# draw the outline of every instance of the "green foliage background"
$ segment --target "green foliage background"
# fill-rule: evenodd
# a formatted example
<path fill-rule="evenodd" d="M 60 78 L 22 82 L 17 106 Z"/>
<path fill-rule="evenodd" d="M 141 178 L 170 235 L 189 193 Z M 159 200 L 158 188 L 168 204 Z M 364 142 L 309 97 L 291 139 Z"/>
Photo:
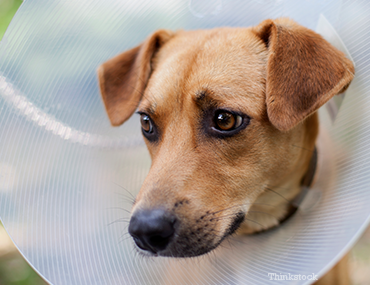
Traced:
<path fill-rule="evenodd" d="M 1 40 L 8 26 L 17 10 L 20 6 L 22 2 L 21 0 L 0 0 L 0 40 Z"/>

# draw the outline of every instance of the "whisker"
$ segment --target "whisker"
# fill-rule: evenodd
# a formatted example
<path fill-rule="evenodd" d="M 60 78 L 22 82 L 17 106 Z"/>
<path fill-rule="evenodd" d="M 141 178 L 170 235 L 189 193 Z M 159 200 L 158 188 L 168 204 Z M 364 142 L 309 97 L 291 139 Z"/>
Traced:
<path fill-rule="evenodd" d="M 204 215 L 201 217 L 205 216 L 204 217 L 215 214 L 237 207 L 241 207 L 249 204 L 256 205 L 267 206 L 277 208 L 275 207 L 279 207 L 277 205 L 273 205 L 265 203 L 259 203 L 251 202 L 249 203 L 244 203 L 235 205 L 219 210 L 212 212 L 210 212 Z"/>
<path fill-rule="evenodd" d="M 239 204 L 228 207 L 217 211 L 211 212 L 207 213 L 209 214 L 204 215 L 204 217 L 209 215 L 213 215 L 221 212 L 224 211 L 237 207 L 241 207 L 248 204 L 252 204 L 250 203 L 242 203 L 244 204 Z"/>
<path fill-rule="evenodd" d="M 227 238 L 229 239 L 233 241 L 233 242 L 237 242 L 241 244 L 245 244 L 243 245 L 249 244 L 237 238 L 233 235 L 231 235 Z"/>
<path fill-rule="evenodd" d="M 120 223 L 121 222 L 128 223 L 131 221 L 123 219 L 121 218 L 122 219 L 118 219 L 114 221 L 109 223 L 107 226 L 109 226 L 115 223 Z"/>
<path fill-rule="evenodd" d="M 224 216 L 219 216 L 215 218 L 210 219 L 210 221 L 216 221 L 221 220 L 228 217 L 233 216 L 235 216 L 235 213 L 231 213 L 233 214 L 222 215 Z"/>
<path fill-rule="evenodd" d="M 131 238 L 129 235 L 128 237 L 126 237 L 123 239 L 119 240 L 118 244 L 120 244 L 127 240 Z"/>
<path fill-rule="evenodd" d="M 270 188 L 266 187 L 265 189 L 270 191 L 276 194 L 282 198 L 287 202 L 290 204 L 291 204 L 293 203 L 284 197 L 284 196 Z"/>
<path fill-rule="evenodd" d="M 264 226 L 256 221 L 246 218 L 244 219 L 251 222 L 253 222 L 259 225 L 263 228 L 264 228 Z"/>
<path fill-rule="evenodd" d="M 127 212 L 128 214 L 132 214 L 131 213 L 130 211 L 120 207 L 111 207 L 108 209 L 115 210 L 119 210 Z"/>
<path fill-rule="evenodd" d="M 131 198 L 127 197 L 126 197 L 122 195 L 119 200 L 125 203 L 130 203 L 128 204 L 133 205 L 134 203 L 134 202 Z M 117 192 L 116 194 L 118 194 Z"/>
<path fill-rule="evenodd" d="M 299 148 L 306 151 L 311 152 L 313 153 L 315 150 L 315 148 L 312 150 L 302 147 L 292 144 L 291 146 L 294 147 Z"/>
<path fill-rule="evenodd" d="M 248 211 L 247 215 L 249 213 L 259 213 L 268 215 L 275 218 L 276 219 L 278 219 L 276 216 L 266 212 L 262 211 Z"/>
<path fill-rule="evenodd" d="M 134 196 L 129 190 L 115 182 L 111 182 L 114 184 L 124 190 L 132 197 L 132 198 L 134 202 L 135 198 Z"/>

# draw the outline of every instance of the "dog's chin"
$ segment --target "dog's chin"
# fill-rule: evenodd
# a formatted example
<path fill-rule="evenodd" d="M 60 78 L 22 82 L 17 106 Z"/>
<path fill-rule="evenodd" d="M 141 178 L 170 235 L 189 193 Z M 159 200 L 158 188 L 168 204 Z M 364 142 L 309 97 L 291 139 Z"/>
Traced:
<path fill-rule="evenodd" d="M 188 258 L 200 256 L 207 254 L 216 248 L 217 248 L 224 238 L 221 240 L 213 245 L 202 245 L 201 247 L 197 247 L 192 250 L 184 250 L 183 246 L 181 245 L 174 244 L 171 248 L 161 251 L 155 252 L 155 253 L 150 251 L 141 249 L 137 246 L 135 246 L 137 252 L 140 256 L 148 258 L 155 257 L 160 257 L 183 258 Z"/>
<path fill-rule="evenodd" d="M 137 252 L 144 257 L 159 257 L 187 258 L 201 256 L 209 253 L 216 248 L 228 237 L 235 233 L 242 223 L 245 217 L 245 213 L 241 212 L 235 214 L 234 218 L 231 221 L 228 228 L 221 234 L 217 234 L 215 230 L 205 228 L 199 229 L 186 229 L 179 233 L 165 249 L 156 252 L 141 249 L 137 244 L 136 246 Z"/>

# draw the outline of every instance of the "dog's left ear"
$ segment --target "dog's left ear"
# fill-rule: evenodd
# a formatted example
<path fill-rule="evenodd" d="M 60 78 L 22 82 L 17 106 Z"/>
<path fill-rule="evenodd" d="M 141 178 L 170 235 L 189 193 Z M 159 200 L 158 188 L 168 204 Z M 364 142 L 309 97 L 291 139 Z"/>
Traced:
<path fill-rule="evenodd" d="M 318 34 L 300 25 L 289 19 L 282 18 L 275 21 L 271 20 L 266 20 L 254 28 L 254 32 L 265 44 L 268 50 L 266 89 L 266 97 L 267 111 L 270 122 L 278 129 L 282 131 L 288 131 L 314 112 L 336 94 L 343 92 L 349 85 L 354 76 L 354 67 L 351 61 L 342 53 L 331 45 Z"/>
<path fill-rule="evenodd" d="M 123 123 L 133 114 L 141 99 L 150 76 L 152 72 L 152 60 L 158 50 L 170 39 L 174 36 L 173 32 L 165 30 L 158 30 L 147 38 L 142 44 L 115 57 L 102 64 L 98 69 L 98 74 L 100 89 L 107 113 L 112 125 L 117 126 Z"/>

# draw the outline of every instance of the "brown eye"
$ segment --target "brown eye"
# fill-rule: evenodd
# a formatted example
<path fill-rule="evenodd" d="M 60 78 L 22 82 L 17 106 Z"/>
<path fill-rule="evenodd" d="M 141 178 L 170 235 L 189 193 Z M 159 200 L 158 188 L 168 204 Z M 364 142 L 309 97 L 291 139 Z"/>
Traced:
<path fill-rule="evenodd" d="M 242 121 L 242 117 L 238 115 L 235 115 L 229 112 L 225 111 L 221 111 L 217 113 L 216 112 L 215 123 L 217 128 L 222 131 L 229 131 L 233 130 L 237 128 L 241 125 Z"/>
<path fill-rule="evenodd" d="M 153 126 L 151 120 L 149 116 L 145 114 L 141 114 L 141 125 L 144 132 L 148 133 L 152 133 L 153 131 Z"/>

